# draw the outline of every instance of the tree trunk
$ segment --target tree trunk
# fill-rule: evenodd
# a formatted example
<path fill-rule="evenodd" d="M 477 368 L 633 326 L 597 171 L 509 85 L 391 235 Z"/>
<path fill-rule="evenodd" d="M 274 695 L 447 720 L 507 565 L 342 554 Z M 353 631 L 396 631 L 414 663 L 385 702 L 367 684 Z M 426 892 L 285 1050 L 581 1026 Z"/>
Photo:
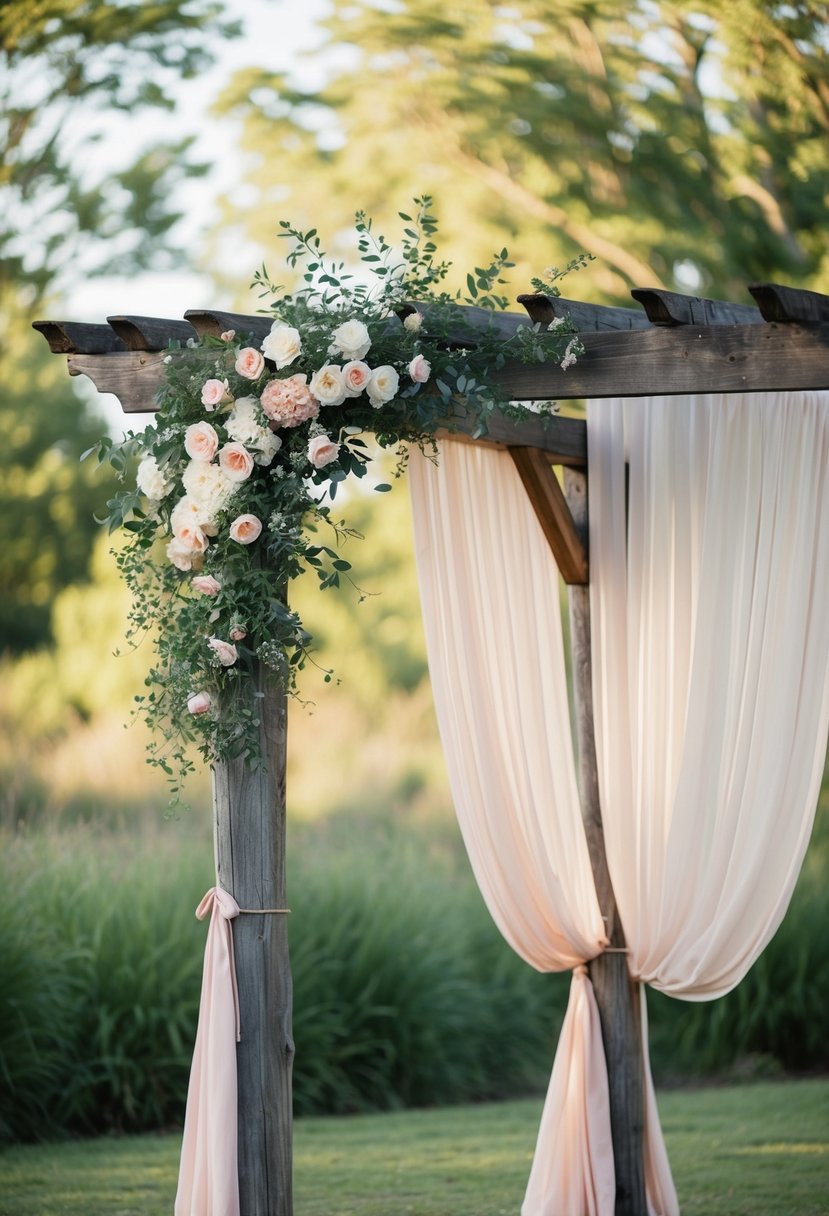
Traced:
<path fill-rule="evenodd" d="M 241 1040 L 237 1046 L 240 1216 L 292 1216 L 292 1097 L 291 1082 L 294 1047 L 292 1035 L 292 986 L 288 947 L 288 916 L 268 911 L 264 914 L 242 914 L 232 922 L 240 1011 Z M 260 708 L 263 767 L 253 772 L 244 759 L 215 764 L 213 772 L 216 862 L 218 883 L 233 895 L 241 909 L 286 909 L 285 850 L 285 778 L 287 710 L 285 695 L 260 668 L 258 686 L 265 696 L 256 702 Z"/>
<path fill-rule="evenodd" d="M 608 1072 L 612 1137 L 616 1180 L 615 1216 L 647 1216 L 644 1173 L 644 1075 L 639 984 L 631 981 L 624 952 L 605 953 L 590 962 L 588 969 L 599 1011 Z M 625 948 L 624 932 L 619 920 L 604 847 L 595 745 L 592 688 L 591 629 L 589 586 L 568 586 L 570 611 L 573 674 L 582 812 L 598 898 L 612 947 L 618 952 Z M 566 496 L 576 525 L 585 531 L 583 539 L 587 545 L 587 479 L 583 474 L 565 468 L 564 481 Z"/>

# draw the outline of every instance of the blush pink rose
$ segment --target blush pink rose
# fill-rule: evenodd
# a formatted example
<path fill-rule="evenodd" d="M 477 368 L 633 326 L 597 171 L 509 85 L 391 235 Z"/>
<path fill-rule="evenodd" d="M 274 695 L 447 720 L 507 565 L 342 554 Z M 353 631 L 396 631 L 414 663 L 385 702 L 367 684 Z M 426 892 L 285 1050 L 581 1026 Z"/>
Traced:
<path fill-rule="evenodd" d="M 221 588 L 221 584 L 213 576 L 207 575 L 203 575 L 192 578 L 192 587 L 203 594 L 210 596 L 217 596 Z"/>
<path fill-rule="evenodd" d="M 231 524 L 229 530 L 230 538 L 241 544 L 251 544 L 258 538 L 262 530 L 262 523 L 254 514 L 243 514 L 235 519 Z"/>
<path fill-rule="evenodd" d="M 310 392 L 307 382 L 307 375 L 297 374 L 283 379 L 272 380 L 265 386 L 260 400 L 263 411 L 271 421 L 275 428 L 300 426 L 303 422 L 316 418 L 319 412 L 319 404 Z"/>
<path fill-rule="evenodd" d="M 360 360 L 354 360 L 345 364 L 342 369 L 342 373 L 346 394 L 349 398 L 359 396 L 367 386 L 371 375 L 371 370 L 367 364 Z"/>
<path fill-rule="evenodd" d="M 416 383 L 425 383 L 429 379 L 431 371 L 431 365 L 422 354 L 417 354 L 411 361 L 408 367 L 408 372 L 411 379 Z"/>
<path fill-rule="evenodd" d="M 166 554 L 171 563 L 178 569 L 185 572 L 200 568 L 202 559 L 200 554 L 183 545 L 175 536 L 168 544 L 166 548 Z"/>
<path fill-rule="evenodd" d="M 187 707 L 190 713 L 194 715 L 198 715 L 206 713 L 211 709 L 212 704 L 212 700 L 209 694 L 205 690 L 191 696 L 187 702 Z"/>
<path fill-rule="evenodd" d="M 227 380 L 210 379 L 202 386 L 201 401 L 208 412 L 212 412 L 217 407 L 231 402 L 233 398 L 229 390 Z"/>
<path fill-rule="evenodd" d="M 254 467 L 254 460 L 243 444 L 236 442 L 231 442 L 224 445 L 219 453 L 219 464 L 227 479 L 233 482 L 242 482 L 249 477 Z"/>
<path fill-rule="evenodd" d="M 186 550 L 193 554 L 203 554 L 208 546 L 207 536 L 201 527 L 189 522 L 184 522 L 177 527 L 174 535 L 174 539 L 182 549 Z"/>
<path fill-rule="evenodd" d="M 236 373 L 247 379 L 258 380 L 264 370 L 265 362 L 262 353 L 250 347 L 245 347 L 239 350 L 235 365 Z"/>
<path fill-rule="evenodd" d="M 230 666 L 236 663 L 238 658 L 238 654 L 235 646 L 219 638 L 213 637 L 208 640 L 208 644 L 218 658 L 222 666 Z"/>
<path fill-rule="evenodd" d="M 238 642 L 244 640 L 247 636 L 247 630 L 241 626 L 234 626 L 230 631 L 229 636 L 233 642 Z"/>
<path fill-rule="evenodd" d="M 191 459 L 208 463 L 212 461 L 218 449 L 219 443 L 218 435 L 213 427 L 207 422 L 200 422 L 189 425 L 185 431 L 184 442 L 185 451 Z"/>
<path fill-rule="evenodd" d="M 310 441 L 308 447 L 308 458 L 310 462 L 316 469 L 320 469 L 337 460 L 340 449 L 340 445 L 334 442 L 324 433 L 313 437 Z"/>

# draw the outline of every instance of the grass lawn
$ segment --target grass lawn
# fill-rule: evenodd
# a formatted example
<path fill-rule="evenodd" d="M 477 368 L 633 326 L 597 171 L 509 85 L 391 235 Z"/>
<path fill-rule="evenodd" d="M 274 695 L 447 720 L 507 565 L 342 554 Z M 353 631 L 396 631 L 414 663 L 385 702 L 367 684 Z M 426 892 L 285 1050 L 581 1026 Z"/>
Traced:
<path fill-rule="evenodd" d="M 491 1105 L 333 1119 L 303 1119 L 297 1123 L 295 1139 L 295 1209 L 298 1216 L 518 1216 L 541 1110 L 541 1099 Z M 829 1080 L 810 1080 L 667 1092 L 659 1097 L 663 1126 L 684 1216 L 829 1216 Z M 143 1136 L 7 1149 L 0 1154 L 0 1216 L 171 1216 L 177 1169 L 178 1136 Z"/>

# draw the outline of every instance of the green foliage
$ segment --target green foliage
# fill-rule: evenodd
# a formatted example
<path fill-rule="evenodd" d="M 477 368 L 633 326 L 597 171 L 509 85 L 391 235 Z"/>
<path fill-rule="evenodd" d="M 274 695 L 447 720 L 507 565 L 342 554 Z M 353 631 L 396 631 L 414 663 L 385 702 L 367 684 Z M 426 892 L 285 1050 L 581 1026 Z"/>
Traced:
<path fill-rule="evenodd" d="M 391 6 L 374 0 L 336 0 L 325 23 L 326 43 L 312 53 L 329 67 L 322 84 L 304 89 L 293 75 L 250 70 L 240 73 L 221 101 L 222 110 L 243 118 L 245 149 L 253 155 L 249 179 L 264 202 L 240 216 L 227 209 L 222 231 L 235 224 L 262 249 L 272 244 L 274 223 L 269 198 L 288 196 L 298 216 L 312 198 L 316 222 L 345 229 L 355 181 L 373 215 L 389 223 L 388 199 L 414 189 L 430 188 L 440 208 L 446 237 L 466 262 L 504 241 L 530 251 L 534 260 L 567 261 L 575 245 L 598 257 L 587 273 L 590 296 L 625 300 L 630 285 L 655 286 L 745 299 L 747 282 L 778 278 L 826 290 L 829 272 L 823 205 L 829 185 L 829 80 L 825 6 L 764 0 L 659 0 L 623 6 L 604 0 L 571 0 L 552 9 L 544 0 L 518 0 L 507 9 L 479 0 L 446 5 L 439 0 L 404 0 Z M 517 267 L 527 282 L 533 270 L 528 258 Z"/>
<path fill-rule="evenodd" d="M 93 450 L 124 479 L 132 456 L 142 454 L 136 482 L 107 502 L 109 531 L 123 529 L 131 534 L 117 561 L 133 594 L 131 638 L 153 637 L 158 658 L 146 681 L 150 692 L 136 698 L 145 721 L 160 736 L 149 755 L 170 777 L 173 800 L 179 801 L 182 777 L 193 770 L 187 747 L 195 742 L 205 759 L 240 757 L 259 764 L 263 679 L 289 692 L 306 661 L 310 636 L 286 601 L 287 587 L 305 570 L 316 572 L 321 590 L 339 586 L 352 564 L 330 545 L 317 543 L 317 529 L 328 524 L 338 540 L 355 534 L 332 517 L 330 505 L 342 484 L 365 478 L 371 457 L 363 432 L 398 456 L 398 474 L 406 462 L 409 443 L 431 452 L 436 430 L 456 426 L 458 413 L 471 414 L 482 434 L 494 409 L 520 419 L 526 413 L 493 378 L 510 357 L 525 362 L 552 357 L 566 369 L 583 349 L 567 317 L 546 326 L 527 324 L 505 341 L 487 318 L 507 302 L 496 290 L 508 261 L 506 248 L 468 277 L 466 295 L 441 288 L 450 263 L 438 261 L 430 198 L 415 199 L 415 216 L 399 213 L 405 227 L 399 252 L 358 212 L 355 223 L 363 272 L 359 277 L 328 257 L 315 228 L 303 232 L 284 221 L 289 266 L 303 268 L 303 286 L 291 295 L 272 282 L 265 267 L 255 277 L 261 295 L 272 299 L 273 327 L 258 349 L 233 331 L 170 350 L 156 424 L 116 445 L 104 438 Z M 460 306 L 478 300 L 488 324 L 476 327 Z"/>

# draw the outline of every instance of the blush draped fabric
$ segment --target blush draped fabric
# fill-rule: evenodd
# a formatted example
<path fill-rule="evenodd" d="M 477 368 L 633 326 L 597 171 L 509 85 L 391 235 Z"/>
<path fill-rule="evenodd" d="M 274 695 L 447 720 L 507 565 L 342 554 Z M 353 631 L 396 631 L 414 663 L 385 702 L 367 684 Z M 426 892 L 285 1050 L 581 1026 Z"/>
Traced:
<path fill-rule="evenodd" d="M 810 833 L 829 725 L 829 396 L 803 393 L 596 402 L 589 410 L 590 542 L 595 726 L 608 862 L 629 947 L 631 974 L 686 999 L 710 999 L 736 984 L 766 944 L 785 911 Z M 605 1066 L 591 984 L 578 965 L 599 953 L 605 941 L 580 819 L 562 652 L 558 575 L 548 547 L 508 453 L 450 440 L 443 444 L 438 465 L 412 455 L 411 478 L 418 566 L 434 696 L 459 823 L 483 897 L 507 941 L 541 971 L 576 968 L 524 1206 L 523 1216 L 613 1216 L 615 1188 Z M 648 1068 L 646 1074 L 646 1177 L 650 1212 L 670 1216 L 678 1212 Z M 631 466 L 626 510 L 626 458 Z"/>
<path fill-rule="evenodd" d="M 210 914 L 204 964 L 198 1027 L 190 1076 L 174 1216 L 240 1216 L 237 1155 L 237 1089 L 236 1044 L 239 1038 L 239 1012 L 234 959 L 231 920 L 239 915 L 239 907 L 231 894 L 216 886 L 207 892 L 195 912 L 200 921 Z"/>

